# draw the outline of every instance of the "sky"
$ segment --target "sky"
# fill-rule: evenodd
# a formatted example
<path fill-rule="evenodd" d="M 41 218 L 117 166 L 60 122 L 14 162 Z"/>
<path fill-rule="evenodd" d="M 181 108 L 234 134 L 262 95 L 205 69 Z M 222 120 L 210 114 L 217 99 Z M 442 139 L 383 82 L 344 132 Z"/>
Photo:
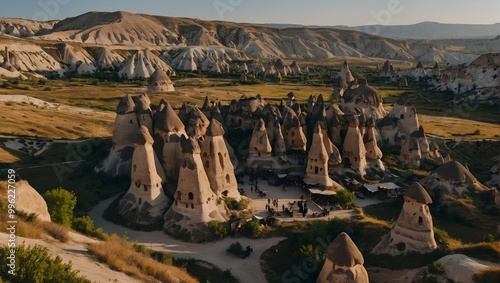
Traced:
<path fill-rule="evenodd" d="M 485 24 L 500 23 L 500 0 L 345 0 L 192 0 L 19 0 L 15 1 L 7 0 L 0 0 L 0 17 L 11 17 L 41 20 L 62 19 L 79 15 L 91 11 L 114 11 L 123 10 L 135 13 L 143 13 L 157 15 L 196 18 L 207 20 L 223 20 L 237 22 L 260 23 L 280 23 L 314 25 L 345 25 L 352 26 L 372 24 L 392 25 L 411 24 L 426 21 L 446 23 Z"/>

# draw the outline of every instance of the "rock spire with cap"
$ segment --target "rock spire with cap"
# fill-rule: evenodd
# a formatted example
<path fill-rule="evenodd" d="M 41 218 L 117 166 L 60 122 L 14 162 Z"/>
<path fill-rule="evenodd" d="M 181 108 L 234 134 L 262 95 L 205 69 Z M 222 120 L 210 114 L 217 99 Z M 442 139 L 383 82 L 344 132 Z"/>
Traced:
<path fill-rule="evenodd" d="M 234 172 L 234 167 L 231 161 L 229 153 L 223 136 L 224 132 L 222 125 L 219 121 L 212 119 L 208 127 L 206 135 L 201 145 L 201 155 L 204 167 L 209 180 L 212 191 L 219 197 L 229 197 L 240 201 L 241 197 L 238 191 L 238 186 Z"/>
<path fill-rule="evenodd" d="M 134 143 L 134 151 L 132 159 L 131 184 L 128 191 L 122 198 L 119 203 L 119 210 L 121 214 L 127 221 L 129 225 L 138 226 L 144 226 L 148 227 L 153 226 L 162 220 L 163 215 L 171 201 L 163 191 L 164 184 L 166 179 L 158 159 L 152 147 L 153 139 L 145 126 L 141 126 L 136 133 Z"/>
<path fill-rule="evenodd" d="M 188 238 L 193 241 L 205 240 L 212 234 L 207 223 L 213 220 L 223 222 L 228 218 L 222 205 L 218 205 L 218 196 L 213 191 L 210 186 L 210 182 L 205 171 L 202 159 L 200 154 L 201 152 L 198 141 L 192 138 L 188 138 L 183 135 L 180 140 L 182 148 L 182 159 L 178 179 L 176 192 L 174 194 L 174 203 L 167 212 L 164 217 L 164 228 L 168 233 Z"/>
<path fill-rule="evenodd" d="M 432 203 L 432 199 L 424 188 L 420 183 L 416 182 L 408 187 L 404 195 L 404 203 L 401 212 L 395 225 L 388 234 L 382 237 L 381 241 L 375 247 L 372 252 L 378 254 L 384 253 L 394 255 L 405 254 L 409 252 L 425 253 L 429 253 L 436 249 L 437 245 L 434 238 L 433 223 L 428 204 Z"/>
<path fill-rule="evenodd" d="M 315 283 L 335 283 L 339 282 L 358 283 L 368 283 L 369 281 L 368 273 L 364 267 L 364 260 L 363 256 L 351 238 L 345 233 L 345 232 L 341 232 L 331 243 L 326 250 L 325 254 L 326 256 L 325 262 L 319 275 Z"/>
<path fill-rule="evenodd" d="M 165 101 L 161 101 L 161 110 L 155 114 L 154 128 L 155 136 L 155 144 L 158 143 L 157 149 L 157 153 L 161 158 L 164 171 L 167 178 L 170 182 L 175 184 L 177 180 L 182 157 L 182 152 L 180 142 L 181 135 L 187 135 L 185 131 L 184 125 L 181 121 L 178 116 L 169 103 Z"/>

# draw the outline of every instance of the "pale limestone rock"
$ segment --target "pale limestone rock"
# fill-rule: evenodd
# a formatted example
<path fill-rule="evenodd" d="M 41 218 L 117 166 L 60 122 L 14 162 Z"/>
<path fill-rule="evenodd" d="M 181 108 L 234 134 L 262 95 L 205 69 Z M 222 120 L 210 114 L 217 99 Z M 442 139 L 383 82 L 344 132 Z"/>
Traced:
<path fill-rule="evenodd" d="M 341 186 L 335 182 L 329 177 L 328 172 L 328 164 L 330 155 L 327 150 L 324 143 L 323 133 L 319 122 L 317 122 L 314 132 L 311 146 L 308 153 L 308 160 L 306 170 L 306 177 L 304 178 L 304 182 L 310 184 L 319 184 L 320 187 L 331 189 L 336 188 L 341 188 Z"/>
<path fill-rule="evenodd" d="M 51 221 L 51 218 L 48 209 L 47 205 L 44 199 L 26 180 L 20 180 L 15 183 L 16 193 L 16 210 L 24 212 L 28 214 L 33 213 L 37 215 L 37 219 L 43 221 Z"/>
<path fill-rule="evenodd" d="M 172 82 L 170 78 L 166 73 L 161 67 L 157 67 L 153 74 L 151 76 L 148 81 L 148 91 L 155 92 L 173 92 L 176 90 L 175 89 Z"/>
<path fill-rule="evenodd" d="M 157 154 L 161 156 L 162 164 L 166 177 L 171 183 L 175 183 L 177 181 L 182 157 L 182 150 L 180 142 L 181 136 L 183 135 L 187 136 L 184 126 L 178 116 L 168 102 L 162 100 L 160 108 L 161 110 L 155 114 L 154 128 L 155 136 L 155 144 L 157 144 Z"/>
<path fill-rule="evenodd" d="M 413 183 L 406 191 L 404 197 L 404 203 L 398 219 L 395 225 L 388 234 L 382 237 L 381 241 L 376 245 L 372 252 L 376 254 L 387 254 L 394 255 L 405 254 L 409 252 L 425 253 L 429 253 L 436 249 L 437 245 L 434 236 L 432 217 L 427 204 L 432 203 L 432 200 L 426 190 L 418 183 Z"/>
<path fill-rule="evenodd" d="M 153 139 L 144 125 L 136 132 L 134 151 L 132 161 L 131 184 L 129 189 L 119 202 L 119 211 L 130 225 L 147 226 L 156 224 L 161 221 L 162 217 L 171 201 L 164 192 L 163 189 L 166 179 L 158 159 L 153 149 Z"/>
<path fill-rule="evenodd" d="M 178 182 L 177 189 L 174 195 L 174 203 L 167 212 L 164 217 L 164 229 L 168 233 L 188 238 L 193 241 L 198 241 L 205 240 L 211 233 L 207 225 L 212 220 L 223 222 L 227 219 L 223 205 L 218 205 L 218 197 L 212 190 L 210 186 L 210 182 L 205 171 L 200 153 L 200 148 L 196 140 L 182 136 L 181 140 L 183 156 L 178 177 Z"/>
<path fill-rule="evenodd" d="M 360 131 L 358 127 L 358 123 L 356 118 L 354 118 L 354 121 L 351 121 L 346 134 L 343 145 L 342 156 L 343 161 L 358 172 L 362 177 L 365 173 L 365 170 L 367 165 L 366 160 L 366 149 L 363 142 L 363 138 Z"/>
<path fill-rule="evenodd" d="M 349 68 L 347 61 L 343 61 L 345 62 L 342 64 L 341 70 L 339 74 L 339 77 L 343 79 L 344 81 L 349 82 L 354 81 L 354 78 Z"/>
<path fill-rule="evenodd" d="M 285 106 L 286 112 L 284 116 L 282 128 L 283 130 L 283 134 L 287 150 L 295 150 L 304 151 L 306 150 L 307 140 L 302 127 L 301 122 L 295 111 L 290 108 Z"/>
<path fill-rule="evenodd" d="M 135 135 L 139 129 L 139 123 L 135 109 L 136 106 L 131 95 L 127 95 L 122 98 L 116 109 L 116 116 L 113 128 L 112 147 L 110 152 L 104 160 L 96 166 L 95 171 L 105 173 L 112 176 L 116 176 L 129 175 L 131 171 L 131 163 L 134 146 Z"/>
<path fill-rule="evenodd" d="M 412 168 L 416 169 L 420 167 L 420 163 L 422 156 L 420 146 L 420 144 L 417 139 L 413 138 L 411 136 L 407 138 L 403 137 L 403 143 L 401 148 L 400 155 L 399 157 L 401 161 L 408 165 Z"/>
<path fill-rule="evenodd" d="M 208 128 L 207 133 L 203 142 L 201 145 L 201 155 L 205 170 L 209 180 L 212 191 L 219 197 L 229 197 L 240 201 L 241 197 L 238 191 L 238 186 L 234 172 L 234 167 L 231 161 L 224 137 L 224 131 L 221 123 L 214 119 L 212 119 Z"/>
<path fill-rule="evenodd" d="M 256 160 L 267 160 L 271 158 L 272 147 L 269 140 L 263 119 L 259 119 L 259 120 L 253 131 L 251 140 L 249 146 L 249 162 Z"/>
<path fill-rule="evenodd" d="M 336 237 L 328 247 L 325 253 L 326 257 L 325 262 L 315 283 L 336 283 L 340 282 L 345 283 L 368 283 L 369 279 L 368 274 L 363 265 L 364 259 L 361 253 L 353 241 L 346 233 L 343 232 Z"/>

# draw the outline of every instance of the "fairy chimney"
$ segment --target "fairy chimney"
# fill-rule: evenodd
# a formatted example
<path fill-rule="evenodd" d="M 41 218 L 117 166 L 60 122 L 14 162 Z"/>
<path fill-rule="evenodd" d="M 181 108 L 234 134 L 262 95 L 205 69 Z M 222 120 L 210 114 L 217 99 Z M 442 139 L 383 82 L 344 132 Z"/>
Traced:
<path fill-rule="evenodd" d="M 312 143 L 308 153 L 308 160 L 306 170 L 306 177 L 304 178 L 304 182 L 310 184 L 319 184 L 320 187 L 326 188 L 330 188 L 339 187 L 328 175 L 328 164 L 330 155 L 325 147 L 323 133 L 319 122 L 317 122 L 314 128 L 314 131 L 312 139 Z"/>
<path fill-rule="evenodd" d="M 359 129 L 357 120 L 354 116 L 354 119 L 350 123 L 344 140 L 342 154 L 342 158 L 345 164 L 354 169 L 361 175 L 365 175 L 366 163 L 366 149 L 363 142 L 363 138 Z"/>
<path fill-rule="evenodd" d="M 258 123 L 254 128 L 249 146 L 249 160 L 265 160 L 271 158 L 272 147 L 270 143 L 263 119 L 259 119 Z"/>
<path fill-rule="evenodd" d="M 382 152 L 378 146 L 377 141 L 375 134 L 375 123 L 373 117 L 370 117 L 366 123 L 367 127 L 366 132 L 364 136 L 364 143 L 366 151 L 366 158 L 372 162 L 376 162 L 376 167 L 382 170 L 386 169 L 385 168 L 381 160 L 383 155 Z"/>
<path fill-rule="evenodd" d="M 226 143 L 223 137 L 224 131 L 221 123 L 214 119 L 212 119 L 209 126 L 204 140 L 201 146 L 201 155 L 205 170 L 209 180 L 212 191 L 219 197 L 228 197 L 240 200 L 241 197 L 238 191 L 237 183 L 234 171 L 235 171 L 227 148 Z"/>
<path fill-rule="evenodd" d="M 174 195 L 174 202 L 164 217 L 164 229 L 170 234 L 182 236 L 193 241 L 200 241 L 210 237 L 210 230 L 207 223 L 213 220 L 223 222 L 227 220 L 227 216 L 222 205 L 218 205 L 218 197 L 212 190 L 210 186 L 210 182 L 205 171 L 202 160 L 200 147 L 195 139 L 182 136 L 179 141 L 182 146 L 182 160 L 178 176 L 177 189 Z"/>
<path fill-rule="evenodd" d="M 420 183 L 416 182 L 408 187 L 404 195 L 404 203 L 400 214 L 395 225 L 388 234 L 382 237 L 381 241 L 376 245 L 372 252 L 376 254 L 387 254 L 394 255 L 405 254 L 409 252 L 425 253 L 429 253 L 436 249 L 437 245 L 434 238 L 433 223 L 428 204 L 432 203 L 432 199 L 424 188 Z"/>
<path fill-rule="evenodd" d="M 401 149 L 400 154 L 400 160 L 405 163 L 412 168 L 416 169 L 420 167 L 420 162 L 422 157 L 420 145 L 417 139 L 410 136 L 411 137 L 402 137 L 403 140 Z"/>
<path fill-rule="evenodd" d="M 150 107 L 150 103 L 151 103 L 149 98 L 146 94 L 142 94 L 135 98 L 135 111 L 139 125 L 140 126 L 144 126 L 148 129 L 150 134 L 153 135 L 153 128 L 152 111 Z"/>
<path fill-rule="evenodd" d="M 163 187 L 166 179 L 158 159 L 153 149 L 153 139 L 149 133 L 149 131 L 145 126 L 141 126 L 141 128 L 136 132 L 134 150 L 132 159 L 131 182 L 129 189 L 119 202 L 119 210 L 122 216 L 132 225 L 147 226 L 156 224 L 161 221 L 170 201 L 163 191 Z"/>
<path fill-rule="evenodd" d="M 182 157 L 182 150 L 180 142 L 181 135 L 187 136 L 184 126 L 178 116 L 168 102 L 163 100 L 161 102 L 160 111 L 155 114 L 154 128 L 155 136 L 155 144 L 158 142 L 157 153 L 161 158 L 164 171 L 167 178 L 171 183 L 175 183 L 177 181 Z"/>
<path fill-rule="evenodd" d="M 286 111 L 287 111 L 284 117 L 282 126 L 285 143 L 287 150 L 295 150 L 304 151 L 306 150 L 307 140 L 303 130 L 301 122 L 295 111 L 290 108 L 285 106 Z"/>
<path fill-rule="evenodd" d="M 350 283 L 368 283 L 369 281 L 368 273 L 364 267 L 364 260 L 363 256 L 351 238 L 344 232 L 340 233 L 336 239 L 331 242 L 325 253 L 326 258 L 325 262 L 315 283 L 335 283 L 339 282 Z"/>
<path fill-rule="evenodd" d="M 126 95 L 120 101 L 116 109 L 116 115 L 113 127 L 112 147 L 107 157 L 95 167 L 95 171 L 104 173 L 113 176 L 117 176 L 130 175 L 131 169 L 132 154 L 134 149 L 134 141 L 139 125 L 135 111 L 135 104 L 131 95 Z"/>
<path fill-rule="evenodd" d="M 155 92 L 173 92 L 176 90 L 175 89 L 171 80 L 164 70 L 161 67 L 157 67 L 153 74 L 151 76 L 148 81 L 148 91 Z"/>
<path fill-rule="evenodd" d="M 354 78 L 349 68 L 347 61 L 343 61 L 345 62 L 342 65 L 342 67 L 339 76 L 344 80 L 347 82 L 355 81 L 354 80 Z"/>

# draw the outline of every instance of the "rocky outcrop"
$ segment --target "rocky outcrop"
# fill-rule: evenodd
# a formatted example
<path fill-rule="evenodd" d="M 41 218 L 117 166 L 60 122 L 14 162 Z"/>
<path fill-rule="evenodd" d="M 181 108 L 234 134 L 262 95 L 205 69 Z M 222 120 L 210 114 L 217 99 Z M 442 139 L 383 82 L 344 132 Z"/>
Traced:
<path fill-rule="evenodd" d="M 429 210 L 428 204 L 432 203 L 432 200 L 427 192 L 420 183 L 414 183 L 407 188 L 404 197 L 404 203 L 400 214 L 395 225 L 388 234 L 382 237 L 381 241 L 375 246 L 372 252 L 376 254 L 387 254 L 394 255 L 405 254 L 409 252 L 425 253 L 429 253 L 436 249 L 437 245 L 434 236 L 432 217 Z"/>
<path fill-rule="evenodd" d="M 36 219 L 43 221 L 51 221 L 51 217 L 49 213 L 47 204 L 42 196 L 30 185 L 28 181 L 24 180 L 20 180 L 15 183 L 16 195 L 16 210 L 21 211 L 27 214 L 35 214 L 37 215 Z M 5 195 L 7 195 L 7 182 L 0 182 L 0 187 L 5 187 Z"/>
<path fill-rule="evenodd" d="M 308 184 L 318 185 L 322 188 L 329 189 L 337 189 L 342 187 L 335 182 L 329 177 L 328 166 L 330 154 L 327 150 L 324 143 L 324 138 L 322 130 L 319 121 L 314 128 L 314 132 L 311 145 L 308 154 L 306 172 L 306 176 L 303 181 Z M 327 140 L 331 149 L 332 145 L 327 136 Z"/>
<path fill-rule="evenodd" d="M 440 166 L 428 176 L 419 181 L 430 191 L 438 190 L 442 193 L 458 196 L 470 189 L 481 191 L 488 190 L 488 188 L 479 182 L 467 168 L 457 161 L 450 161 Z"/>
<path fill-rule="evenodd" d="M 154 117 L 154 131 L 155 149 L 162 162 L 162 164 L 166 177 L 170 182 L 175 184 L 177 182 L 182 156 L 182 150 L 180 141 L 182 135 L 187 136 L 184 125 L 176 113 L 168 102 L 162 100 L 159 107 Z"/>
<path fill-rule="evenodd" d="M 132 155 L 134 148 L 134 143 L 136 134 L 139 129 L 139 123 L 137 119 L 136 108 L 135 102 L 131 95 L 126 95 L 120 102 L 116 109 L 116 116 L 113 128 L 112 147 L 110 152 L 104 160 L 96 166 L 95 171 L 104 173 L 113 176 L 129 175 L 131 171 L 131 165 Z"/>
<path fill-rule="evenodd" d="M 160 68 L 156 68 L 155 72 L 152 74 L 148 81 L 148 91 L 157 92 L 173 92 L 176 90 L 175 89 L 171 80 L 167 74 Z"/>
<path fill-rule="evenodd" d="M 164 192 L 163 188 L 166 181 L 165 176 L 158 158 L 153 149 L 153 139 L 149 133 L 149 130 L 144 126 L 142 126 L 136 133 L 134 151 L 132 159 L 131 184 L 128 191 L 120 200 L 118 209 L 120 213 L 127 222 L 127 225 L 137 227 L 146 227 L 157 228 L 158 224 L 161 224 L 162 218 L 171 201 Z"/>
<path fill-rule="evenodd" d="M 164 229 L 167 233 L 175 235 L 195 241 L 203 241 L 210 237 L 210 230 L 207 223 L 213 220 L 223 222 L 228 219 L 223 204 L 219 205 L 218 197 L 211 188 L 209 180 L 205 171 L 202 159 L 200 155 L 201 151 L 197 141 L 192 138 L 187 138 L 183 135 L 181 138 L 182 152 L 183 156 L 178 176 L 177 189 L 174 195 L 174 203 L 164 216 Z"/>
<path fill-rule="evenodd" d="M 208 177 L 212 191 L 219 197 L 228 197 L 240 200 L 241 197 L 238 191 L 238 186 L 234 172 L 234 167 L 231 161 L 224 137 L 224 130 L 221 123 L 214 119 L 212 119 L 209 126 L 204 140 L 201 145 L 201 155 L 207 177 Z"/>
<path fill-rule="evenodd" d="M 368 283 L 369 281 L 368 273 L 364 267 L 364 260 L 363 256 L 351 238 L 345 233 L 345 232 L 341 232 L 331 243 L 326 250 L 325 255 L 326 257 L 325 262 L 315 283 L 335 283 L 339 282 L 350 283 Z"/>

